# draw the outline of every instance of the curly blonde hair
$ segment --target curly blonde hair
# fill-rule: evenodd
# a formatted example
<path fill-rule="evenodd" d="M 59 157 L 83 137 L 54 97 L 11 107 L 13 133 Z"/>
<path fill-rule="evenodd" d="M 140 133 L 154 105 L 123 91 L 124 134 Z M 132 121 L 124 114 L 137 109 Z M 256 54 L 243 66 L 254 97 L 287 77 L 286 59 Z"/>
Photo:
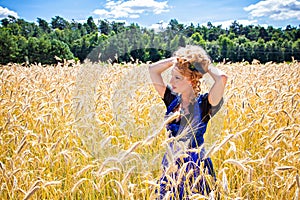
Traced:
<path fill-rule="evenodd" d="M 175 63 L 175 67 L 177 67 L 180 73 L 191 81 L 192 86 L 195 93 L 198 94 L 201 92 L 201 85 L 200 80 L 203 76 L 203 71 L 206 72 L 208 71 L 208 67 L 211 63 L 211 60 L 209 56 L 203 48 L 199 46 L 187 45 L 189 46 L 179 48 L 174 54 L 177 58 L 177 62 Z M 201 68 L 201 70 L 198 69 Z"/>

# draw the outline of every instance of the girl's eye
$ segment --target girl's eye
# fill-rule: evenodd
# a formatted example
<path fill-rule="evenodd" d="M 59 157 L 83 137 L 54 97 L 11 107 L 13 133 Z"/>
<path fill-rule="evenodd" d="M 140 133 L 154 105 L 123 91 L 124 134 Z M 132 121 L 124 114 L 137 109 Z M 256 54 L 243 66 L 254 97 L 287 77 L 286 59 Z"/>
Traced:
<path fill-rule="evenodd" d="M 177 76 L 176 75 L 175 79 L 180 80 L 181 78 Z"/>

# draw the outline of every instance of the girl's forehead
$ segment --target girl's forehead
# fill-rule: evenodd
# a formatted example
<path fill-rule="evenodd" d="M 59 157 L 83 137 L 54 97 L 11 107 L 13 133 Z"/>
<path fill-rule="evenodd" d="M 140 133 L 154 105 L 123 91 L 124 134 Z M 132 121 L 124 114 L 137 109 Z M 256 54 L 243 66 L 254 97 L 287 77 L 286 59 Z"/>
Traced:
<path fill-rule="evenodd" d="M 178 69 L 177 67 L 173 67 L 172 70 L 172 74 L 179 75 L 181 75 L 182 77 L 182 75 Z"/>

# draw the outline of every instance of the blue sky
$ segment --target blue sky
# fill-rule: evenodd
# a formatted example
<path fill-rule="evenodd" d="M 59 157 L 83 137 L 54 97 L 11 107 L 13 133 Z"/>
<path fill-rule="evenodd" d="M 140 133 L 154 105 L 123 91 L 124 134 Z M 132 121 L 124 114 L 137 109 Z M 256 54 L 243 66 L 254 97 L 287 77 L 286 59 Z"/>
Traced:
<path fill-rule="evenodd" d="M 251 24 L 264 26 L 271 25 L 275 27 L 281 27 L 285 28 L 288 25 L 299 26 L 300 22 L 300 0 L 214 0 L 210 1 L 204 0 L 116 0 L 53 0 L 49 1 L 41 0 L 0 0 L 0 19 L 12 15 L 18 18 L 22 18 L 28 21 L 36 22 L 38 17 L 50 22 L 52 17 L 60 16 L 68 20 L 85 21 L 91 15 L 94 19 L 96 23 L 98 19 L 107 19 L 117 21 L 123 21 L 129 24 L 133 22 L 145 27 L 156 27 L 160 24 L 165 25 L 172 19 L 177 19 L 179 23 L 188 24 L 193 23 L 194 25 L 201 24 L 206 24 L 210 21 L 215 25 L 221 24 L 223 28 L 226 27 L 236 20 L 241 24 L 247 25 Z"/>

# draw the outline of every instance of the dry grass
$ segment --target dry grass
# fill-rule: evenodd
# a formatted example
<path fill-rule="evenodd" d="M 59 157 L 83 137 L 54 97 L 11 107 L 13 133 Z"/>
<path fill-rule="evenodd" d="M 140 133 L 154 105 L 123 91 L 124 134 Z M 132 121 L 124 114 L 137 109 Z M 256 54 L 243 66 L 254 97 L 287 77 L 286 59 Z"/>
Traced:
<path fill-rule="evenodd" d="M 164 105 L 149 82 L 147 64 L 101 65 L 87 63 L 83 65 L 73 67 L 49 66 L 45 67 L 32 65 L 29 69 L 18 65 L 2 66 L 0 72 L 0 197 L 6 199 L 149 199 L 155 197 L 156 181 L 160 175 L 160 162 L 165 149 L 166 133 L 163 127 Z M 210 123 L 210 127 L 206 135 L 206 148 L 214 163 L 217 174 L 214 197 L 218 195 L 223 199 L 299 199 L 300 183 L 299 179 L 300 159 L 300 85 L 299 81 L 300 63 L 280 64 L 268 63 L 264 65 L 260 64 L 238 63 L 217 65 L 230 76 L 226 90 L 226 102 L 223 108 Z M 202 195 L 194 194 L 191 199 L 206 199 Z"/>

